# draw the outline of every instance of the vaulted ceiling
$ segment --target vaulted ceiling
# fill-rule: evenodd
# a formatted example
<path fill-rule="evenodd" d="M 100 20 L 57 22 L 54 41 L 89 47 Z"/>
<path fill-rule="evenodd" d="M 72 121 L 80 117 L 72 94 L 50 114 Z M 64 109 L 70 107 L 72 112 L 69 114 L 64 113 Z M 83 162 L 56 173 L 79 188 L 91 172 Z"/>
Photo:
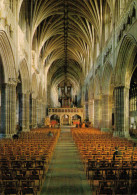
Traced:
<path fill-rule="evenodd" d="M 50 81 L 56 84 L 66 78 L 72 81 L 80 86 L 82 81 L 86 76 L 91 68 L 97 55 L 97 50 L 101 49 L 103 42 L 103 25 L 108 24 L 111 26 L 117 0 L 23 0 L 19 12 L 19 23 L 22 25 L 24 19 L 26 23 L 27 29 L 31 34 L 31 38 L 32 49 L 36 51 L 39 59 L 43 66 L 47 69 Z"/>

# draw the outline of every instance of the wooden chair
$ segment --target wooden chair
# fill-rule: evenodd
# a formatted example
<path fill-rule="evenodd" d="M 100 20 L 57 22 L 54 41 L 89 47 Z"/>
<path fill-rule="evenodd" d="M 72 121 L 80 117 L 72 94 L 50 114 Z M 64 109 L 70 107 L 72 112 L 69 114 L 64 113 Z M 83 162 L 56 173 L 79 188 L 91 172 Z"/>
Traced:
<path fill-rule="evenodd" d="M 100 181 L 99 184 L 99 189 L 97 190 L 97 194 L 102 195 L 100 194 L 104 195 L 102 194 L 112 195 L 113 193 L 112 186 L 110 184 L 109 185 L 107 181 Z"/>

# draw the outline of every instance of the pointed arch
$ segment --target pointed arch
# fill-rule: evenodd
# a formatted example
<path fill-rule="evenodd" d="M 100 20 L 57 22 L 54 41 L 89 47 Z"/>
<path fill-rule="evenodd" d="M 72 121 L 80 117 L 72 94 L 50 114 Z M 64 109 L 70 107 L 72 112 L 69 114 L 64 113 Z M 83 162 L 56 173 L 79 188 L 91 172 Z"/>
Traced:
<path fill-rule="evenodd" d="M 7 83 L 8 83 L 10 79 L 16 79 L 16 75 L 15 62 L 13 53 L 12 48 L 7 35 L 4 31 L 0 31 L 0 54 L 3 66 L 4 76 L 4 82 Z"/>
<path fill-rule="evenodd" d="M 115 69 L 115 85 L 118 86 L 125 86 L 129 87 L 130 83 L 131 76 L 135 68 L 134 65 L 135 56 L 137 55 L 137 43 L 134 37 L 130 34 L 127 35 L 126 34 L 122 41 L 121 46 L 119 50 L 117 61 Z"/>

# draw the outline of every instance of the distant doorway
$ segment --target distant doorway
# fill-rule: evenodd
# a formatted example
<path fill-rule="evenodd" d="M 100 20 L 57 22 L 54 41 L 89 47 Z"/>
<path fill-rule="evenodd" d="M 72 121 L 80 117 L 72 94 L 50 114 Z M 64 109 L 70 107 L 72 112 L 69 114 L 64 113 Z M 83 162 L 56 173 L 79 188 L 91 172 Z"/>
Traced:
<path fill-rule="evenodd" d="M 80 125 L 81 121 L 81 117 L 80 116 L 76 114 L 76 116 L 75 114 L 72 118 L 72 124 L 75 125 Z"/>
<path fill-rule="evenodd" d="M 62 118 L 62 125 L 69 125 L 69 116 L 68 115 L 64 115 Z"/>
<path fill-rule="evenodd" d="M 58 115 L 55 114 L 51 116 L 50 119 L 51 126 L 59 125 L 60 123 L 60 119 Z"/>

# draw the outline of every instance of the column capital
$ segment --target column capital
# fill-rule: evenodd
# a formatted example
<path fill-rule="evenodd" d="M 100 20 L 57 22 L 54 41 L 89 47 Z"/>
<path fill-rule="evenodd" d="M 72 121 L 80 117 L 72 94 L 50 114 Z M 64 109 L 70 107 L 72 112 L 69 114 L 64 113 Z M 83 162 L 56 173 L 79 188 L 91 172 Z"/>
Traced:
<path fill-rule="evenodd" d="M 92 104 L 94 100 L 95 99 L 91 99 L 87 102 L 90 104 Z"/>
<path fill-rule="evenodd" d="M 84 101 L 84 104 L 88 104 L 88 101 Z"/>
<path fill-rule="evenodd" d="M 103 99 L 105 97 L 109 97 L 111 95 L 107 94 L 102 94 Z"/>
<path fill-rule="evenodd" d="M 117 89 L 123 89 L 121 88 L 125 89 L 123 88 L 127 89 L 130 89 L 130 87 L 128 86 L 120 85 L 118 86 L 114 86 L 114 90 Z"/>
<path fill-rule="evenodd" d="M 38 99 L 32 97 L 32 100 L 35 101 Z"/>
<path fill-rule="evenodd" d="M 2 83 L 1 87 L 3 88 L 4 86 L 4 88 L 7 87 L 14 87 L 18 86 L 14 83 Z"/>

